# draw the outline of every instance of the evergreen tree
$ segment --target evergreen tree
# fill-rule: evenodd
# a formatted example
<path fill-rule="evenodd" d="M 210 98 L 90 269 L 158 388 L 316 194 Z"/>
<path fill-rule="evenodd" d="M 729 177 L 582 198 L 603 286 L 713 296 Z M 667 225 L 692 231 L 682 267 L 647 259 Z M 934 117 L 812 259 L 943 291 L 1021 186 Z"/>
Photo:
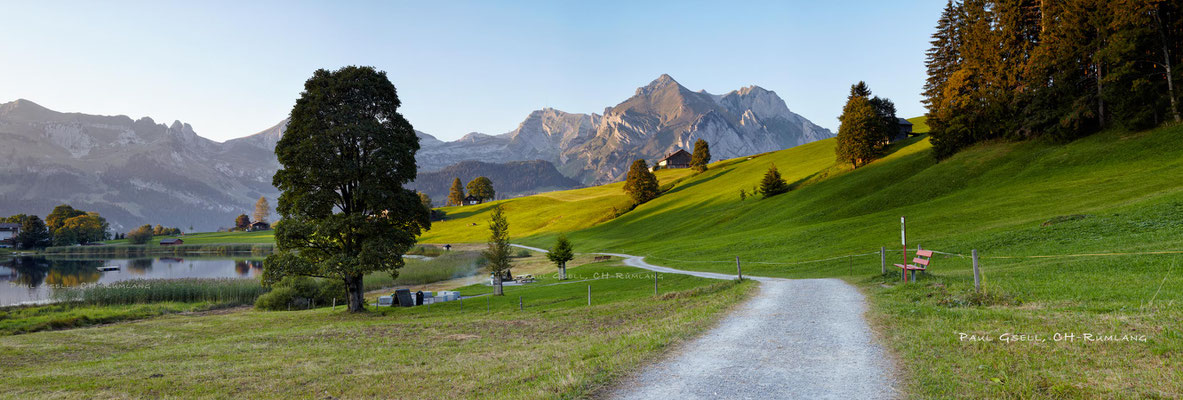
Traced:
<path fill-rule="evenodd" d="M 503 296 L 502 282 L 506 276 L 510 274 L 511 263 L 510 259 L 509 226 L 502 207 L 499 203 L 493 209 L 489 220 L 490 238 L 487 244 L 487 249 L 482 253 L 487 261 L 486 268 L 493 276 L 494 296 Z"/>
<path fill-rule="evenodd" d="M 774 164 L 770 164 L 770 166 L 760 183 L 760 192 L 764 198 L 766 198 L 790 191 L 789 190 L 789 186 L 781 176 L 781 175 Z"/>
<path fill-rule="evenodd" d="M 963 21 L 961 3 L 949 0 L 938 21 L 935 32 L 932 36 L 931 47 L 926 53 L 926 67 L 928 76 L 923 89 L 923 103 L 931 110 L 940 103 L 941 90 L 953 72 L 959 67 L 961 42 L 959 26 Z"/>
<path fill-rule="evenodd" d="M 884 141 L 882 134 L 883 121 L 881 117 L 877 114 L 873 104 L 866 97 L 856 96 L 848 102 L 840 119 L 839 129 L 837 134 L 836 157 L 841 162 L 848 162 L 856 168 L 866 164 L 879 155 Z"/>
<path fill-rule="evenodd" d="M 711 156 L 708 142 L 702 139 L 699 139 L 695 141 L 692 157 L 690 162 L 691 168 L 700 173 L 705 171 L 708 169 L 708 165 L 711 159 Z"/>
<path fill-rule="evenodd" d="M 623 189 L 630 197 L 636 205 L 642 204 L 655 198 L 660 194 L 658 182 L 656 176 L 649 170 L 646 162 L 642 159 L 638 159 L 632 163 L 626 177 L 626 181 Z"/>
<path fill-rule="evenodd" d="M 447 206 L 458 206 L 462 205 L 465 197 L 464 188 L 459 178 L 457 177 L 453 181 L 448 198 Z"/>
<path fill-rule="evenodd" d="M 20 231 L 13 239 L 16 246 L 22 249 L 37 249 L 46 247 L 50 244 L 51 238 L 46 225 L 36 214 L 22 218 L 19 222 L 21 224 Z"/>
<path fill-rule="evenodd" d="M 565 234 L 560 234 L 556 240 L 555 245 L 551 248 L 547 254 L 547 258 L 556 264 L 560 272 L 560 280 L 567 280 L 566 267 L 566 263 L 574 258 L 574 253 L 572 245 Z"/>

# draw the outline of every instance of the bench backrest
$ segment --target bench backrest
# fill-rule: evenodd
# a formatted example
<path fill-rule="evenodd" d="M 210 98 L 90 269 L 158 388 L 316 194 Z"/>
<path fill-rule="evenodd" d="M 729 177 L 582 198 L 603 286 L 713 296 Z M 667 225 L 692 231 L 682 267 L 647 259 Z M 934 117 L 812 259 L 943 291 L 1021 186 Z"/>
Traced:
<path fill-rule="evenodd" d="M 929 250 L 917 249 L 916 256 L 912 261 L 914 264 L 923 266 L 927 268 L 930 264 L 933 251 Z"/>

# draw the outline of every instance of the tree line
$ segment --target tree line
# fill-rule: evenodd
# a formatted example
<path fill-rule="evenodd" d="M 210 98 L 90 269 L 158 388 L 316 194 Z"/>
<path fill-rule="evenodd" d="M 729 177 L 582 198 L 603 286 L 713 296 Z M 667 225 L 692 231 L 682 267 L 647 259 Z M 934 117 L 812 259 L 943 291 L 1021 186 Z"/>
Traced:
<path fill-rule="evenodd" d="M 991 139 L 1019 140 L 1044 136 L 1056 140 L 1070 140 L 1111 127 L 1145 129 L 1169 121 L 1181 121 L 1174 87 L 1179 75 L 1179 52 L 1183 50 L 1183 21 L 1180 2 L 1161 0 L 1073 0 L 1051 1 L 1029 0 L 950 0 L 938 20 L 926 58 L 928 76 L 923 93 L 935 156 L 943 159 L 972 144 Z"/>
<path fill-rule="evenodd" d="M 60 246 L 69 246 L 79 244 L 87 244 L 107 240 L 109 236 L 110 224 L 97 212 L 89 212 L 76 209 L 63 203 L 53 209 L 44 221 L 37 215 L 18 214 L 4 218 L 3 222 L 12 223 L 20 225 L 18 233 L 13 239 L 15 247 L 25 249 L 43 248 L 51 245 Z"/>

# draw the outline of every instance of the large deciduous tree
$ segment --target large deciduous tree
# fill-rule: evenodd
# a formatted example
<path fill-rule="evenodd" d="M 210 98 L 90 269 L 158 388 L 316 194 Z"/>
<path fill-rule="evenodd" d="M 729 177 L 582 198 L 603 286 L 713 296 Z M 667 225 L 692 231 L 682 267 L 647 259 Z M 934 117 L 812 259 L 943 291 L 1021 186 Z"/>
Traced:
<path fill-rule="evenodd" d="M 430 228 L 429 215 L 414 192 L 402 187 L 416 177 L 415 154 L 419 148 L 419 142 L 410 123 L 397 111 L 400 104 L 395 88 L 384 73 L 373 68 L 349 66 L 335 71 L 317 70 L 307 82 L 291 113 L 288 128 L 274 150 L 282 167 L 275 175 L 272 183 L 281 190 L 277 210 L 281 217 L 275 225 L 277 252 L 267 257 L 264 264 L 264 283 L 273 284 L 289 274 L 342 280 L 348 293 L 348 309 L 353 312 L 364 311 L 363 276 L 380 270 L 395 275 L 404 264 L 402 256 L 416 241 L 421 232 Z"/>
<path fill-rule="evenodd" d="M 154 234 L 152 225 L 143 225 L 130 231 L 125 236 L 131 244 L 145 244 L 153 238 Z"/>
<path fill-rule="evenodd" d="M 250 226 L 251 222 L 249 217 L 244 214 L 240 214 L 235 220 L 235 228 L 238 230 L 248 230 Z"/>
<path fill-rule="evenodd" d="M 447 204 L 449 206 L 458 206 L 463 205 L 463 201 L 465 197 L 464 188 L 459 178 L 454 178 L 448 197 Z"/>
<path fill-rule="evenodd" d="M 646 162 L 642 159 L 638 159 L 632 163 L 628 172 L 623 189 L 630 197 L 634 203 L 638 205 L 654 199 L 660 194 L 658 182 L 656 176 L 649 170 Z"/>
<path fill-rule="evenodd" d="M 488 200 L 493 200 L 495 197 L 495 193 L 492 182 L 489 178 L 482 176 L 475 178 L 467 184 L 466 188 L 469 195 L 473 196 L 483 201 Z"/>
<path fill-rule="evenodd" d="M 547 254 L 547 258 L 558 266 L 560 276 L 560 280 L 567 280 L 566 267 L 566 263 L 572 260 L 574 256 L 573 246 L 565 234 L 560 234 L 556 240 L 555 245 L 551 248 Z"/>
<path fill-rule="evenodd" d="M 502 207 L 499 203 L 493 209 L 489 220 L 490 238 L 487 244 L 487 249 L 482 253 L 487 261 L 486 268 L 493 276 L 494 296 L 503 296 L 503 281 L 510 273 L 511 263 L 510 258 L 509 225 Z"/>
<path fill-rule="evenodd" d="M 700 173 L 705 171 L 708 169 L 708 165 L 711 159 L 711 156 L 708 142 L 702 139 L 698 139 L 694 144 L 694 148 L 690 163 L 692 169 Z"/>

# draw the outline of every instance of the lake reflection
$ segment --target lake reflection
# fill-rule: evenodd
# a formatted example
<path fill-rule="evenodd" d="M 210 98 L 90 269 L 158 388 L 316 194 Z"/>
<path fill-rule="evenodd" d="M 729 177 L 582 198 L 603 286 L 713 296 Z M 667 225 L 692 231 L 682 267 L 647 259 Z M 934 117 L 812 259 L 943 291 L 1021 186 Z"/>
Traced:
<path fill-rule="evenodd" d="M 125 259 L 80 259 L 34 256 L 30 257 L 17 257 L 0 263 L 0 306 L 12 305 L 29 302 L 44 302 L 50 300 L 53 288 L 74 287 L 89 284 L 103 284 L 133 279 L 223 278 L 256 278 L 262 275 L 262 259 L 212 258 L 208 257 L 188 258 L 169 257 Z M 119 267 L 115 270 L 104 271 L 100 268 Z"/>

